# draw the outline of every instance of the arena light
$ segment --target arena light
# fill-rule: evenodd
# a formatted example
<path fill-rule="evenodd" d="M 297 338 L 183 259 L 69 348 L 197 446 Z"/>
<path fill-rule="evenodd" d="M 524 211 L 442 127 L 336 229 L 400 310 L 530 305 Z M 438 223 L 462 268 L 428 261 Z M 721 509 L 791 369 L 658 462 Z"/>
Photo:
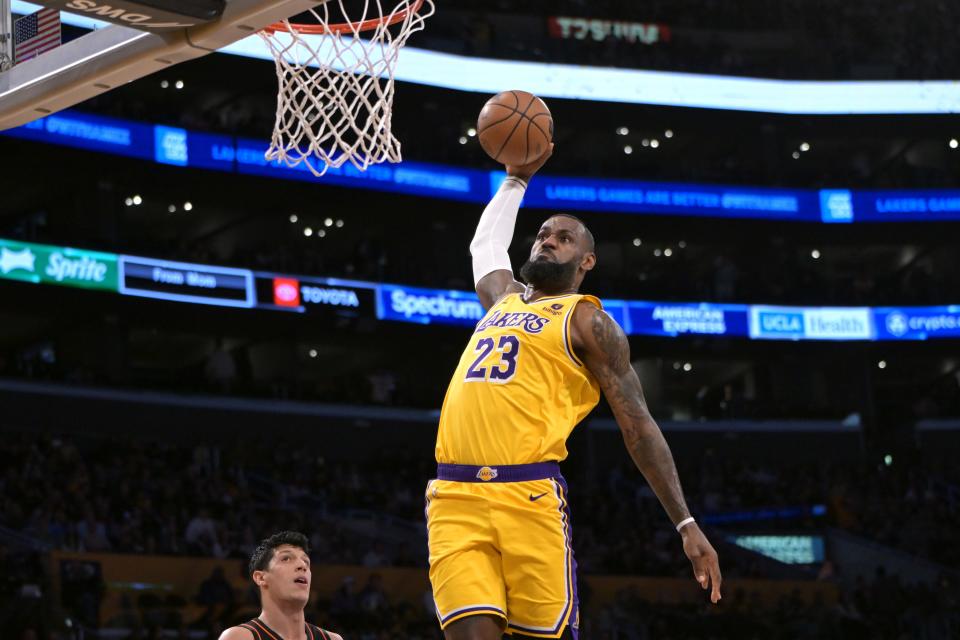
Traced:
<path fill-rule="evenodd" d="M 175 88 L 179 90 L 184 88 L 184 82 L 181 80 L 177 80 L 175 84 Z"/>
<path fill-rule="evenodd" d="M 167 209 L 169 213 L 174 213 L 178 210 L 177 209 L 176 205 L 172 204 L 170 204 Z"/>
<path fill-rule="evenodd" d="M 192 202 L 188 201 L 183 204 L 183 209 L 186 211 L 191 211 L 193 208 Z"/>
<path fill-rule="evenodd" d="M 289 217 L 289 222 L 292 223 L 296 223 L 298 220 L 298 216 L 295 214 L 291 214 Z"/>
<path fill-rule="evenodd" d="M 668 247 L 664 249 L 663 253 L 665 257 L 671 257 L 673 253 L 672 248 Z"/>
<path fill-rule="evenodd" d="M 333 226 L 334 222 L 335 221 L 331 218 L 329 217 L 324 219 L 324 226 L 329 227 Z"/>
<path fill-rule="evenodd" d="M 310 349 L 308 352 L 309 357 L 312 358 L 316 358 L 318 355 L 318 351 L 315 349 Z"/>
<path fill-rule="evenodd" d="M 687 247 L 687 243 L 683 240 L 680 240 L 678 243 L 678 247 L 681 249 L 685 249 Z"/>
<path fill-rule="evenodd" d="M 818 249 L 813 249 L 810 254 L 812 259 L 817 260 L 821 257 L 821 253 Z"/>
<path fill-rule="evenodd" d="M 632 154 L 633 150 L 632 146 L 628 145 L 625 145 L 623 149 L 624 154 L 628 155 Z"/>
<path fill-rule="evenodd" d="M 792 158 L 795 159 L 799 159 L 800 157 L 800 152 L 798 151 L 794 151 L 792 154 Z"/>
<path fill-rule="evenodd" d="M 344 225 L 345 224 L 343 220 L 341 219 L 337 219 L 335 223 L 335 226 L 338 228 L 342 228 Z"/>
<path fill-rule="evenodd" d="M 141 196 L 139 195 L 134 195 L 132 199 L 132 201 L 134 205 L 138 205 L 142 204 L 143 200 Z"/>
<path fill-rule="evenodd" d="M 659 257 L 663 254 L 662 253 L 661 249 L 657 248 L 656 248 L 653 253 L 653 254 L 655 257 Z"/>
<path fill-rule="evenodd" d="M 303 229 L 303 232 L 304 236 L 309 237 L 313 235 L 313 230 L 311 227 L 307 227 Z"/>
<path fill-rule="evenodd" d="M 953 139 L 950 139 L 948 145 L 949 143 L 950 148 L 954 149 L 958 148 L 959 145 L 960 147 L 960 143 L 956 138 L 952 138 Z"/>
<path fill-rule="evenodd" d="M 626 126 L 622 126 L 617 128 L 616 132 L 618 135 L 625 136 L 629 134 L 629 130 Z"/>
<path fill-rule="evenodd" d="M 129 197 L 127 198 L 126 198 L 124 202 L 127 207 L 129 207 L 133 205 L 133 199 Z"/>
<path fill-rule="evenodd" d="M 692 371 L 693 367 L 691 363 L 690 362 L 686 362 L 683 366 L 683 371 L 688 372 Z"/>
<path fill-rule="evenodd" d="M 169 81 L 165 79 L 160 82 L 161 89 L 165 89 L 169 88 Z"/>
<path fill-rule="evenodd" d="M 882 360 L 878 361 L 877 365 L 879 369 L 884 369 L 887 367 L 887 363 L 885 360 Z"/>
<path fill-rule="evenodd" d="M 650 146 L 655 149 L 659 147 L 659 141 L 656 139 L 652 139 L 650 142 Z"/>
<path fill-rule="evenodd" d="M 462 145 L 463 145 L 467 144 L 468 140 L 469 139 L 465 136 L 460 136 L 458 140 L 458 142 Z"/>
<path fill-rule="evenodd" d="M 672 138 L 674 134 L 674 132 L 670 129 L 668 129 L 664 131 L 664 137 L 668 139 Z"/>
<path fill-rule="evenodd" d="M 326 237 L 327 233 L 325 229 L 320 229 L 317 233 L 317 238 L 322 238 Z"/>
<path fill-rule="evenodd" d="M 638 237 L 633 239 L 633 246 L 637 247 L 641 246 L 642 242 L 640 238 Z"/>
<path fill-rule="evenodd" d="M 805 152 L 809 151 L 811 147 L 809 143 L 803 141 L 800 145 L 800 150 L 801 152 Z"/>
<path fill-rule="evenodd" d="M 475 137 L 477 133 L 477 131 L 474 127 L 470 127 L 467 131 L 467 136 L 470 137 Z"/>

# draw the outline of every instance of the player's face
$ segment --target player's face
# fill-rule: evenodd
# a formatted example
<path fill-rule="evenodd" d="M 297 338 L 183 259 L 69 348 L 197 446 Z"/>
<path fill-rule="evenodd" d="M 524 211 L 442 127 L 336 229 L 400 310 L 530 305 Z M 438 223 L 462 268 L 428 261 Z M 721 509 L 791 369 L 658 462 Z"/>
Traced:
<path fill-rule="evenodd" d="M 273 600 L 290 601 L 302 601 L 305 606 L 309 598 L 311 578 L 310 558 L 304 550 L 292 545 L 281 545 L 275 549 L 273 557 L 263 575 L 264 583 L 260 585 L 262 591 L 268 592 Z"/>
<path fill-rule="evenodd" d="M 546 260 L 555 263 L 564 264 L 579 258 L 582 253 L 582 249 L 580 245 L 581 227 L 580 223 L 574 219 L 563 216 L 557 216 L 549 219 L 541 226 L 531 250 L 530 261 Z"/>
<path fill-rule="evenodd" d="M 566 291 L 578 286 L 586 270 L 592 268 L 593 262 L 592 253 L 588 252 L 582 226 L 577 220 L 564 216 L 556 216 L 549 219 L 541 226 L 531 250 L 530 258 L 521 268 L 520 275 L 527 283 L 539 290 L 549 293 Z"/>

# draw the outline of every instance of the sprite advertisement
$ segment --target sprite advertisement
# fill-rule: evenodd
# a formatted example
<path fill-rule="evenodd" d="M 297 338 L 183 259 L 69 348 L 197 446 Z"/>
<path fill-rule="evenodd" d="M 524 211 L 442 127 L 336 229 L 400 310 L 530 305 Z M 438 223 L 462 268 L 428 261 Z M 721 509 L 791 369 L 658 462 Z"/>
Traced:
<path fill-rule="evenodd" d="M 0 239 L 0 279 L 7 279 L 101 290 L 118 292 L 118 279 L 117 256 L 113 254 Z"/>

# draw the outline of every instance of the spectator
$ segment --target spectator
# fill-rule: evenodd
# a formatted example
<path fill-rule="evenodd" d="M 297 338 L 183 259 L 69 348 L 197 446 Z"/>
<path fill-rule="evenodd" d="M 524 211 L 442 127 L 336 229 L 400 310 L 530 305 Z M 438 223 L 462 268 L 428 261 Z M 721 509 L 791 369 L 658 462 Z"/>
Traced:
<path fill-rule="evenodd" d="M 208 509 L 204 508 L 189 521 L 184 534 L 184 538 L 188 548 L 192 553 L 217 557 L 223 557 L 223 551 L 220 545 L 216 522 L 211 517 Z"/>
<path fill-rule="evenodd" d="M 234 593 L 232 587 L 225 577 L 222 567 L 216 566 L 210 575 L 201 585 L 196 598 L 196 603 L 207 608 L 197 622 L 206 626 L 215 621 L 219 623 L 221 627 L 227 627 L 234 604 Z"/>
<path fill-rule="evenodd" d="M 107 529 L 105 524 L 97 519 L 92 508 L 89 505 L 85 510 L 84 519 L 77 524 L 77 539 L 80 550 L 92 552 L 107 551 L 111 550 L 111 545 L 107 535 Z"/>

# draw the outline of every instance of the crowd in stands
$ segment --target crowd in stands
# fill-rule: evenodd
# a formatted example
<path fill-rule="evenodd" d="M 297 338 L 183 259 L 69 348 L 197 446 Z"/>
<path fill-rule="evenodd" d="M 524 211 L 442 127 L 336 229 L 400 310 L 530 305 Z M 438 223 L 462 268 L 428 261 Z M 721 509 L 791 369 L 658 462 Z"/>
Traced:
<path fill-rule="evenodd" d="M 356 462 L 340 462 L 289 444 L 248 442 L 235 446 L 176 446 L 167 444 L 11 435 L 0 446 L 0 453 L 10 463 L 0 482 L 0 525 L 21 532 L 55 549 L 246 558 L 266 532 L 282 529 L 312 531 L 311 541 L 319 559 L 370 566 L 419 566 L 425 561 L 422 539 L 422 490 L 433 471 L 432 459 L 400 450 Z M 717 515 L 742 509 L 824 504 L 829 508 L 824 518 L 805 517 L 771 525 L 799 529 L 830 525 L 960 569 L 960 555 L 949 541 L 960 539 L 960 504 L 956 498 L 960 477 L 950 466 L 879 467 L 831 462 L 758 465 L 709 455 L 695 459 L 678 455 L 679 467 L 693 512 Z M 584 472 L 582 482 L 571 482 L 575 542 L 583 572 L 683 576 L 689 571 L 664 513 L 640 475 L 633 469 L 602 462 L 599 476 Z M 360 509 L 398 523 L 411 523 L 409 540 L 387 544 L 375 535 L 348 530 L 349 513 Z M 756 575 L 760 568 L 741 562 L 733 573 Z"/>
<path fill-rule="evenodd" d="M 421 528 L 411 527 L 410 541 L 387 540 L 351 529 L 349 510 L 375 512 L 386 522 L 422 522 L 422 488 L 432 473 L 432 461 L 397 450 L 354 462 L 339 462 L 281 441 L 248 441 L 235 445 L 178 445 L 142 441 L 5 433 L 0 454 L 9 463 L 0 479 L 0 524 L 52 549 L 245 558 L 264 534 L 289 527 L 309 532 L 316 562 L 378 567 L 425 566 Z M 954 541 L 960 538 L 959 476 L 954 466 L 934 462 L 906 468 L 829 461 L 758 463 L 710 455 L 676 457 L 691 507 L 698 514 L 715 514 L 760 507 L 827 504 L 827 515 L 755 524 L 771 532 L 783 527 L 792 532 L 833 526 L 957 569 L 960 561 Z M 939 588 L 909 585 L 879 569 L 874 576 L 858 576 L 835 605 L 787 597 L 771 609 L 757 605 L 758 593 L 728 591 L 719 612 L 706 606 L 656 606 L 625 590 L 613 604 L 596 610 L 584 623 L 592 638 L 643 640 L 650 638 L 787 638 L 868 639 L 945 638 L 960 625 L 956 588 L 945 573 Z M 579 466 L 570 478 L 575 548 L 581 573 L 689 577 L 689 566 L 661 508 L 640 475 L 626 464 L 603 462 L 595 474 Z M 374 575 L 362 584 L 346 579 L 332 599 L 315 603 L 315 620 L 363 640 L 438 637 L 427 593 L 421 606 L 393 600 Z M 38 607 L 49 587 L 38 555 L 0 552 L 3 588 Z M 251 594 L 234 594 L 215 571 L 193 600 L 220 613 L 197 621 L 177 618 L 173 628 L 225 625 L 231 613 L 255 605 Z M 726 577 L 767 577 L 764 564 L 744 556 L 718 538 Z M 130 605 L 130 625 L 149 625 L 151 618 L 144 602 Z M 69 606 L 77 617 L 92 601 L 80 597 Z M 833 571 L 820 570 L 821 579 L 834 580 Z M 23 640 L 54 638 L 47 631 Z M 909 635 L 922 627 L 927 636 Z M 586 610 L 590 593 L 582 590 Z"/>
<path fill-rule="evenodd" d="M 580 581 L 580 637 L 604 640 L 950 640 L 960 634 L 960 605 L 955 580 L 943 575 L 935 585 L 907 584 L 880 568 L 871 576 L 859 578 L 851 588 L 840 590 L 836 601 L 828 601 L 821 595 L 802 597 L 799 592 L 785 593 L 770 604 L 757 589 L 727 585 L 722 604 L 669 604 L 644 598 L 632 586 L 618 590 L 612 602 L 597 604 L 586 582 Z M 0 623 L 11 640 L 72 640 L 98 637 L 98 629 L 108 629 L 128 640 L 216 638 L 222 629 L 257 615 L 258 602 L 253 588 L 238 594 L 217 570 L 203 583 L 196 594 L 171 594 L 162 600 L 154 596 L 141 596 L 135 603 L 126 599 L 121 613 L 111 620 L 98 620 L 95 610 L 84 612 L 82 601 L 96 605 L 96 594 L 104 585 L 93 580 L 65 595 L 62 606 L 56 603 L 47 584 L 43 591 L 34 585 L 47 579 L 38 561 L 30 576 L 5 573 L 11 583 L 26 578 L 26 588 L 5 592 L 7 606 L 0 610 Z M 330 598 L 313 598 L 307 608 L 305 618 L 352 640 L 441 640 L 430 592 L 425 590 L 419 602 L 398 598 L 384 587 L 375 572 L 362 585 L 348 575 Z M 0 568 L 5 569 L 28 558 L 39 559 L 35 554 L 0 554 Z M 206 610 L 199 618 L 188 614 L 188 601 Z"/>

